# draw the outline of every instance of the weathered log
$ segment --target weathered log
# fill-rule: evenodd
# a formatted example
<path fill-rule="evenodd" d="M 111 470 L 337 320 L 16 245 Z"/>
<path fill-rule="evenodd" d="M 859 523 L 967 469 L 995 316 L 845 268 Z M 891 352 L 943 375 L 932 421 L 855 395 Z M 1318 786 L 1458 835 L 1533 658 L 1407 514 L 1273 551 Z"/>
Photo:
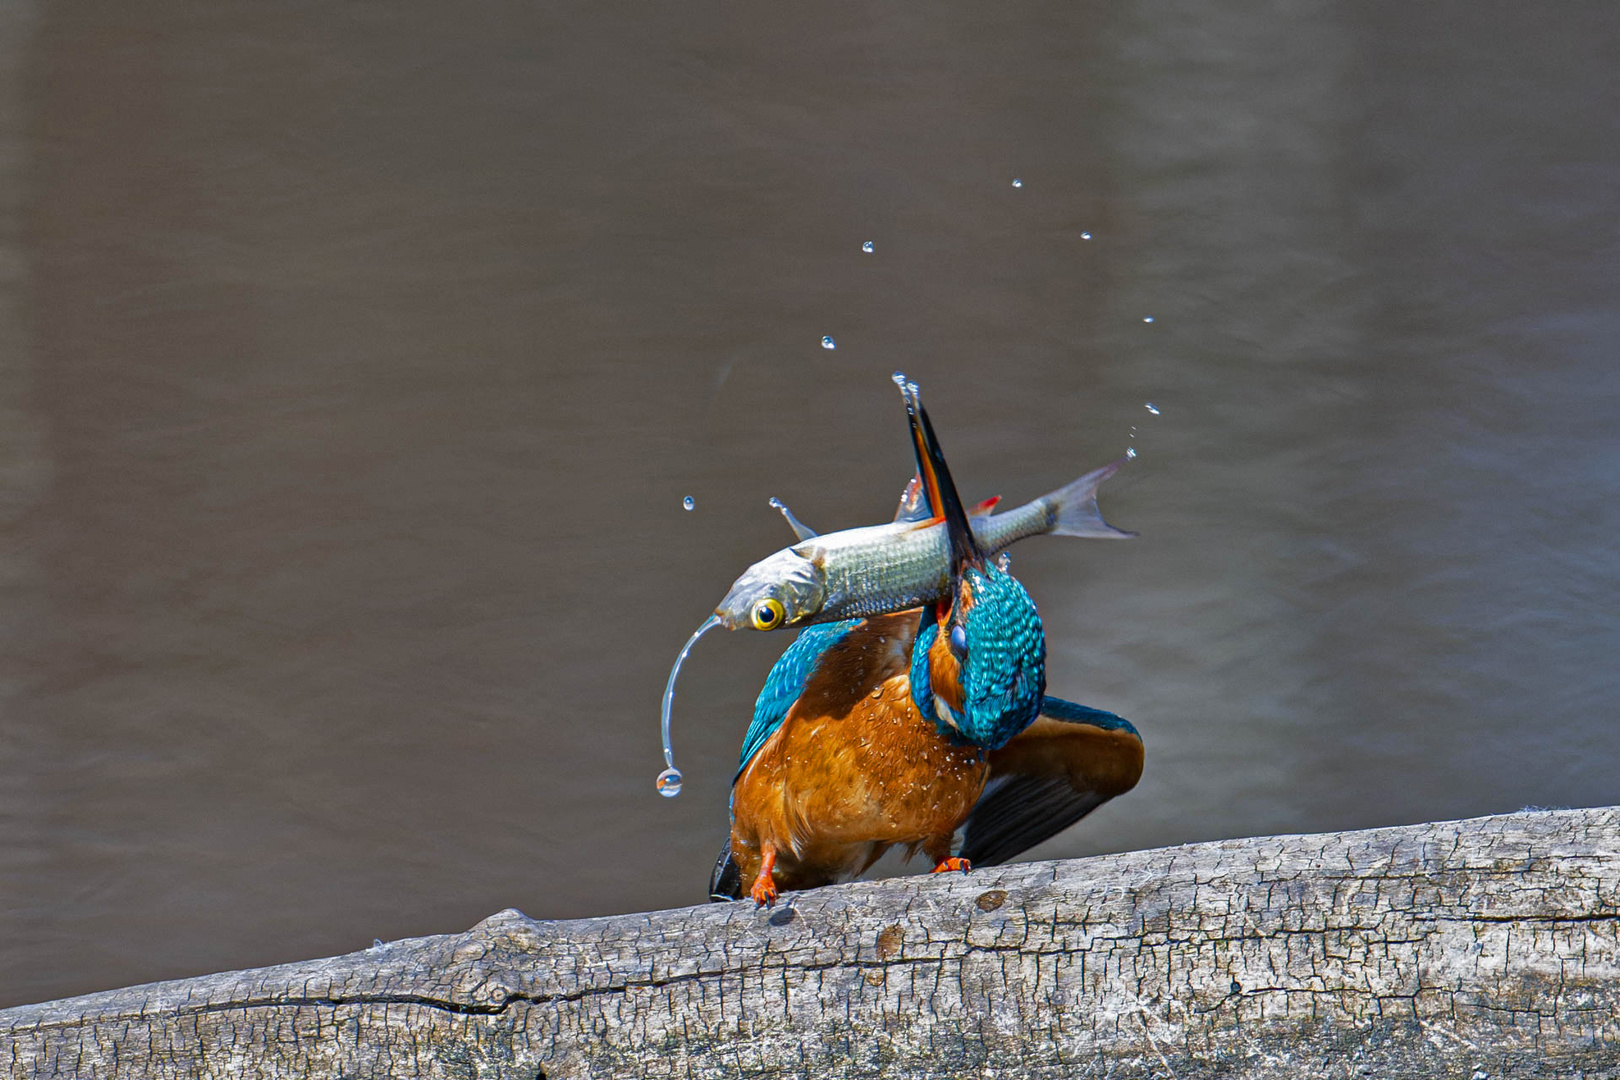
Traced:
<path fill-rule="evenodd" d="M 125 1077 L 452 1077 L 875 1076 L 1457 1076 L 1620 1076 L 1620 808 L 1519 814 L 1351 833 L 1260 838 L 829 888 L 799 895 L 772 913 L 739 903 L 567 922 L 537 922 L 507 910 L 460 935 L 404 940 L 336 958 L 136 987 L 0 1012 L 0 1057 L 14 1075 Z"/>

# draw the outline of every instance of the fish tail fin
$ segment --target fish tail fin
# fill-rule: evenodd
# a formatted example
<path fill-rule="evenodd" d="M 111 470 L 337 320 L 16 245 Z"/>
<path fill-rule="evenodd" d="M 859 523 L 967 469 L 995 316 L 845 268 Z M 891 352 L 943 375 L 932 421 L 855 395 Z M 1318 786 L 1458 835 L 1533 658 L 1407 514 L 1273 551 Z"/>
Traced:
<path fill-rule="evenodd" d="M 1051 534 L 1063 536 L 1120 539 L 1136 537 L 1137 533 L 1116 528 L 1104 521 L 1097 503 L 1097 491 L 1101 484 L 1121 468 L 1129 458 L 1122 458 L 1082 476 L 1043 498 L 1055 509 L 1056 517 Z"/>

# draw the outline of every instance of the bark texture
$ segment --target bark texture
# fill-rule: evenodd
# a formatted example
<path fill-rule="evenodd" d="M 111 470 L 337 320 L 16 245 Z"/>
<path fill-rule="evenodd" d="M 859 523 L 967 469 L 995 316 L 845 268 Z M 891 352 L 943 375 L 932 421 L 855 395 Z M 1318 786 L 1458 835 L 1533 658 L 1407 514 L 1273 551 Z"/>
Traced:
<path fill-rule="evenodd" d="M 534 922 L 514 910 L 496 914 L 465 934 L 399 941 L 337 958 L 161 983 L 0 1012 L 0 1068 L 22 1076 L 173 1077 L 772 1077 L 1364 1077 L 1620 1076 L 1620 809 L 1539 812 L 1339 834 L 1260 838 L 820 889 L 768 914 L 741 903 L 569 922 Z"/>

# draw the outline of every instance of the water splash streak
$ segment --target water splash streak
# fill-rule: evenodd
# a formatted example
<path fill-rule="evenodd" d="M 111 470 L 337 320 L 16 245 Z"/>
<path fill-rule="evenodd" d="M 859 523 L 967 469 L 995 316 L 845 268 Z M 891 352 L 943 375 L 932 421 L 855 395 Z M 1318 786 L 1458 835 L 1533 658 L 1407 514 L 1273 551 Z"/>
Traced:
<path fill-rule="evenodd" d="M 663 751 L 667 769 L 658 776 L 657 791 L 667 797 L 674 797 L 680 793 L 683 775 L 674 767 L 671 733 L 671 719 L 673 698 L 676 681 L 683 663 L 692 648 L 700 637 L 722 621 L 717 615 L 711 615 L 691 636 L 680 651 L 670 673 L 662 701 L 661 724 Z"/>

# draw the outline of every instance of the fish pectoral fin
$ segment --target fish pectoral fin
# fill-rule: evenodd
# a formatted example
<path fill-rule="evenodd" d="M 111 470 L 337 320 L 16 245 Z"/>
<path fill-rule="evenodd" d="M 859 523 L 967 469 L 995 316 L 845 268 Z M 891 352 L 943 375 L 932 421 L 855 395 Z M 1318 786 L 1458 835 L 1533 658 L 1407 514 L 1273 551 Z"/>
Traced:
<path fill-rule="evenodd" d="M 994 508 L 1001 500 L 1001 496 L 993 496 L 982 501 L 968 511 L 968 517 L 984 516 L 990 514 Z"/>
<path fill-rule="evenodd" d="M 799 542 L 815 538 L 818 534 L 800 521 L 784 502 L 772 496 L 769 500 L 769 506 L 779 511 L 795 534 Z"/>
<path fill-rule="evenodd" d="M 924 498 L 924 489 L 920 476 L 914 475 L 907 485 L 903 492 L 893 521 L 899 523 L 916 522 L 930 520 L 931 513 Z"/>

